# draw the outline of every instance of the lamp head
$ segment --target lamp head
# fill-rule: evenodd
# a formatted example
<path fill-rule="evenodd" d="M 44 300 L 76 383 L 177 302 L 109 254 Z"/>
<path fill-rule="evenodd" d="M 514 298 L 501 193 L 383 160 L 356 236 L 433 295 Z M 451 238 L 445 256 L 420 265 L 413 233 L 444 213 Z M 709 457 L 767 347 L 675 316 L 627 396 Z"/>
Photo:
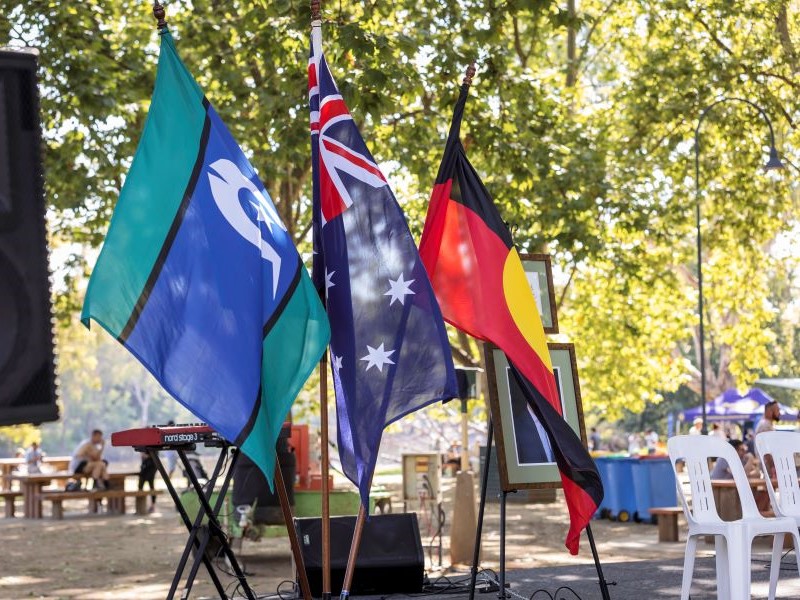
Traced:
<path fill-rule="evenodd" d="M 772 170 L 779 170 L 785 168 L 778 155 L 777 149 L 773 145 L 770 148 L 770 153 L 768 162 L 765 167 L 765 170 L 769 171 Z"/>

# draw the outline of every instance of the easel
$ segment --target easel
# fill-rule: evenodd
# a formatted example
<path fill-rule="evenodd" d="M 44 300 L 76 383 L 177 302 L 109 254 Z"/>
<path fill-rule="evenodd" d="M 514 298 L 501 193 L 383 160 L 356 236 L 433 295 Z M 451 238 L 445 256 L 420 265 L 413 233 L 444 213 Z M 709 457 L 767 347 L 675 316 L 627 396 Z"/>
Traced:
<path fill-rule="evenodd" d="M 493 420 L 490 412 L 487 436 L 485 459 L 481 481 L 480 498 L 477 527 L 469 589 L 469 600 L 474 600 L 479 567 L 481 540 L 486 501 L 493 436 Z M 517 490 L 503 490 L 500 494 L 500 537 L 498 583 L 498 598 L 504 600 L 510 596 L 506 589 L 505 549 L 506 543 L 506 502 L 508 493 L 516 493 Z M 586 525 L 586 531 L 598 576 L 602 600 L 611 600 L 607 582 L 604 576 L 590 525 Z"/>

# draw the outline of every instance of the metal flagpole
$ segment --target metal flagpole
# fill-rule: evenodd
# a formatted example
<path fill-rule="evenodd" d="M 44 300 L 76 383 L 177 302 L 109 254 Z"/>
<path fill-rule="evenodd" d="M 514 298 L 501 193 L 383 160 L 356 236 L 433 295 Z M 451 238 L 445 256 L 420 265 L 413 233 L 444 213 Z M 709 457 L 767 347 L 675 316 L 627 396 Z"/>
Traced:
<path fill-rule="evenodd" d="M 588 538 L 595 565 L 598 575 L 602 598 L 604 600 L 610 600 L 610 593 L 608 588 L 609 584 L 605 578 L 602 568 L 592 532 L 590 525 L 587 524 L 587 526 L 585 530 Z M 615 583 L 611 583 L 611 585 L 615 585 Z"/>
<path fill-rule="evenodd" d="M 506 521 L 507 507 L 506 505 L 508 492 L 504 490 L 500 494 L 500 537 L 499 560 L 499 585 L 498 598 L 502 600 L 507 597 L 505 580 L 506 570 L 505 552 L 506 548 Z"/>
<path fill-rule="evenodd" d="M 488 421 L 487 442 L 483 470 L 481 479 L 480 500 L 477 525 L 469 591 L 469 600 L 474 600 L 476 583 L 480 558 L 481 538 L 486 502 L 486 498 L 488 483 L 489 466 L 491 455 L 491 450 L 493 439 L 493 426 L 491 414 Z"/>

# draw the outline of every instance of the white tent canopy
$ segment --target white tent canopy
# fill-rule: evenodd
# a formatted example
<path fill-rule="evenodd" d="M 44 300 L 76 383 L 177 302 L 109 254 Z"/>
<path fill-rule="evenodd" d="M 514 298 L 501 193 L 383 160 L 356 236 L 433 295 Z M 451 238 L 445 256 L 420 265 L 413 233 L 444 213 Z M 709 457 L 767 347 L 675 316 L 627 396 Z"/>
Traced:
<path fill-rule="evenodd" d="M 795 390 L 800 390 L 800 378 L 767 378 L 765 379 L 759 379 L 757 383 L 770 386 Z"/>

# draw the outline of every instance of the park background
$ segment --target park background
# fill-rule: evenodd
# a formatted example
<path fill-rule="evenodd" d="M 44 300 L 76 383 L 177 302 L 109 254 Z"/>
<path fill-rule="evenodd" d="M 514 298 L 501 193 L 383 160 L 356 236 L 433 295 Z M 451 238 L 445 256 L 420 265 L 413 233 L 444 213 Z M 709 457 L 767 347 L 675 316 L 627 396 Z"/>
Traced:
<path fill-rule="evenodd" d="M 718 106 L 703 123 L 701 163 L 708 400 L 733 386 L 745 390 L 761 377 L 792 377 L 800 373 L 800 191 L 798 187 L 800 96 L 800 1 L 564 0 L 337 2 L 324 2 L 325 49 L 342 92 L 373 154 L 387 173 L 415 236 L 419 237 L 461 78 L 471 60 L 479 66 L 461 132 L 468 152 L 523 251 L 553 255 L 560 334 L 553 339 L 575 342 L 587 425 L 599 425 L 604 437 L 654 426 L 664 434 L 666 413 L 698 404 L 699 380 L 693 134 L 701 110 L 720 97 L 744 97 L 762 106 L 771 117 L 786 171 L 776 174 L 762 171 L 768 134 L 758 113 L 735 103 Z M 77 317 L 87 282 L 146 117 L 155 76 L 158 37 L 146 1 L 90 0 L 75 2 L 0 0 L 0 45 L 38 47 L 61 417 L 59 423 L 0 429 L 0 453 L 5 455 L 39 437 L 50 454 L 67 453 L 96 426 L 109 432 L 142 424 L 192 420 L 110 336 L 83 328 Z M 261 176 L 298 247 L 310 265 L 311 190 L 306 71 L 310 32 L 308 3 L 290 0 L 167 2 L 167 15 L 179 52 Z M 454 440 L 458 406 L 444 405 L 394 426 L 404 441 L 385 444 L 382 460 L 396 461 L 404 443 L 446 447 Z M 318 422 L 316 374 L 296 400 L 295 422 Z M 480 367 L 479 346 L 459 332 L 449 329 L 455 362 Z M 485 424 L 485 405 L 479 400 L 470 404 L 475 436 Z M 776 399 L 793 406 L 792 393 L 769 390 Z"/>

